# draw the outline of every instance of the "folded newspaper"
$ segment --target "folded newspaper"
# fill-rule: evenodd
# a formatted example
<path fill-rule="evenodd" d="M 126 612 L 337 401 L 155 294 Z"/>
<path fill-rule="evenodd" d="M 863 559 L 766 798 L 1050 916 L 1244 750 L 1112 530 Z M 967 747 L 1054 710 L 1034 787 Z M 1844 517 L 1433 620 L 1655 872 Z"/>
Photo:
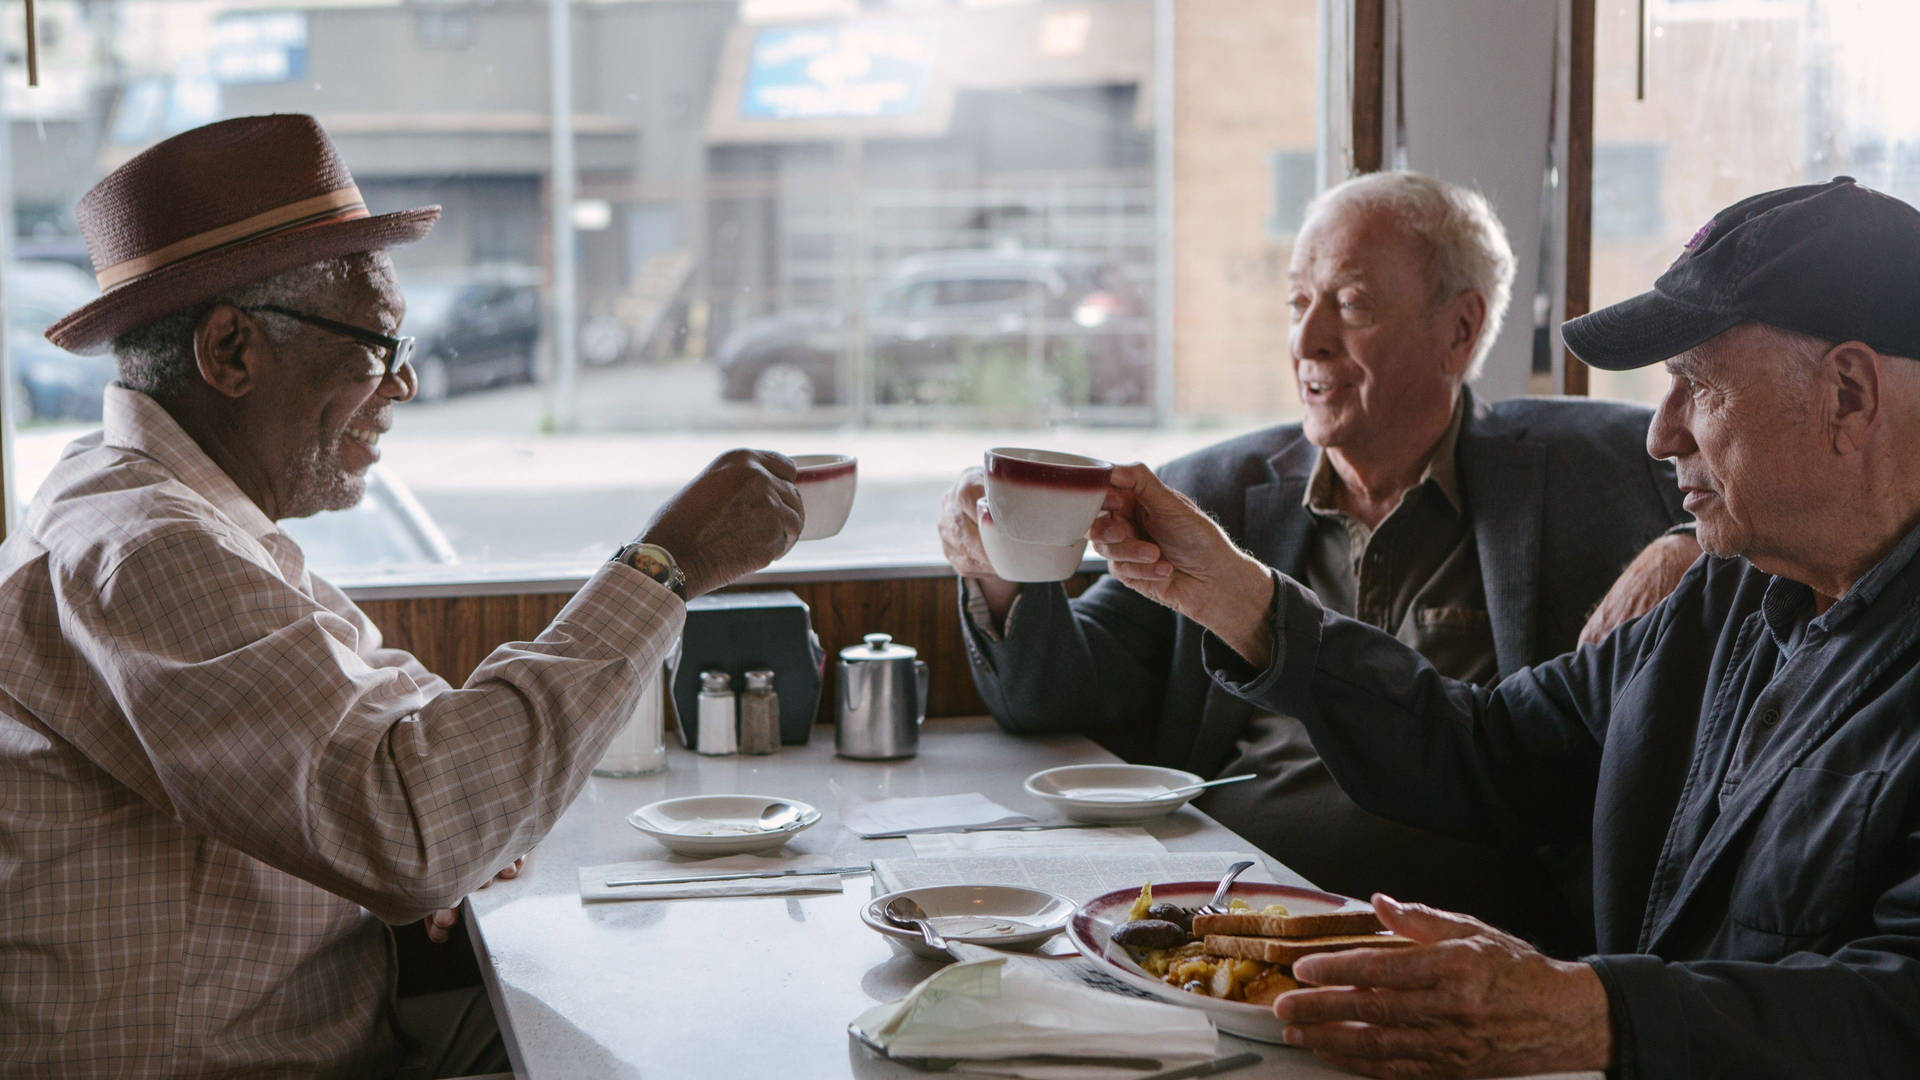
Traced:
<path fill-rule="evenodd" d="M 875 1006 L 860 1015 L 848 1027 L 853 1037 L 889 1058 L 918 1067 L 1033 1080 L 1111 1080 L 1142 1076 L 1208 1060 L 1218 1051 L 1218 1034 L 1204 1012 L 1163 1003 L 1122 997 L 1066 983 L 1000 957 L 953 964 L 931 975 L 897 1002 Z"/>

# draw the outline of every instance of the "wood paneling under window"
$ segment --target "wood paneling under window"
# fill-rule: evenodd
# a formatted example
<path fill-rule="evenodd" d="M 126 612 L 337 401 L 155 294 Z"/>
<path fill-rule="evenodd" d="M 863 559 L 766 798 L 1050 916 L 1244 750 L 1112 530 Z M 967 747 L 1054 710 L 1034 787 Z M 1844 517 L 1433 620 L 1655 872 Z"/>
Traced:
<path fill-rule="evenodd" d="M 800 596 L 810 607 L 812 623 L 830 657 L 822 697 L 821 721 L 831 721 L 835 662 L 840 648 L 859 643 L 866 633 L 881 631 L 918 650 L 930 668 L 930 716 L 976 715 L 985 712 L 969 673 L 959 619 L 958 589 L 953 577 L 821 582 L 783 586 Z M 382 630 L 389 645 L 413 652 L 427 667 L 457 686 L 498 644 L 535 638 L 570 598 L 564 594 L 519 595 L 368 600 L 359 604 Z M 1067 584 L 1075 595 L 1094 579 L 1083 574 Z"/>

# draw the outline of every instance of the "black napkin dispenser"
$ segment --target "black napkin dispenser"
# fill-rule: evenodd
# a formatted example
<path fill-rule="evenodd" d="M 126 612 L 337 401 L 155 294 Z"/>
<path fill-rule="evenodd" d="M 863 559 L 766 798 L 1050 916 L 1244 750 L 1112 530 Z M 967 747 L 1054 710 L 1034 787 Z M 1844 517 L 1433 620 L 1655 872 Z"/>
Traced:
<path fill-rule="evenodd" d="M 788 746 L 807 743 L 814 725 L 821 694 L 825 653 L 812 629 L 809 606 L 790 590 L 765 590 L 709 594 L 689 601 L 679 656 L 673 667 L 670 685 L 680 739 L 689 749 L 698 745 L 698 702 L 702 671 L 726 671 L 736 695 L 745 688 L 745 671 L 765 668 L 774 672 L 774 689 L 779 698 L 781 741 Z"/>

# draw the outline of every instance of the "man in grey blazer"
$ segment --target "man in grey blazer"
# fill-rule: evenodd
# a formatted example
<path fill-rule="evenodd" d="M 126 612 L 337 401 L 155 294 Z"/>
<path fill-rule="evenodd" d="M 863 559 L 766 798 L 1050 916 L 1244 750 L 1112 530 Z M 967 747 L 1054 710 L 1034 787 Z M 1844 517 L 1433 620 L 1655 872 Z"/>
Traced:
<path fill-rule="evenodd" d="M 1452 677 L 1489 684 L 1654 606 L 1699 553 L 1690 536 L 1668 532 L 1684 519 L 1671 465 L 1646 457 L 1647 409 L 1569 399 L 1479 403 L 1465 386 L 1495 334 L 1508 297 L 1514 262 L 1499 221 L 1480 195 L 1414 173 L 1363 176 L 1325 194 L 1310 211 L 1289 271 L 1294 315 L 1290 346 L 1305 412 L 1303 422 L 1261 430 L 1178 459 L 1160 471 L 1258 559 L 1312 586 L 1325 603 L 1410 644 Z M 1123 757 L 1215 776 L 1255 771 L 1260 779 L 1212 791 L 1197 805 L 1322 887 L 1362 897 L 1379 890 L 1478 915 L 1562 950 L 1584 945 L 1585 852 L 1534 853 L 1459 841 L 1370 815 L 1339 790 L 1295 718 L 1264 713 L 1209 681 L 1201 662 L 1201 628 L 1106 577 L 1071 602 L 1061 585 L 1019 586 L 997 579 L 980 546 L 974 512 L 982 478 L 972 469 L 949 495 L 940 527 L 947 556 L 962 576 L 965 631 L 976 682 L 992 713 L 1009 732 L 1086 731 Z"/>

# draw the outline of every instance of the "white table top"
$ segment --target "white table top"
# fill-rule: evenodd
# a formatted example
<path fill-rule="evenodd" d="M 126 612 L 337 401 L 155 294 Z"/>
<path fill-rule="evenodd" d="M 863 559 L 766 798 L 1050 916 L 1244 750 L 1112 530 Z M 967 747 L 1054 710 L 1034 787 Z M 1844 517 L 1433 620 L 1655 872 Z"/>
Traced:
<path fill-rule="evenodd" d="M 474 941 L 517 1074 L 521 1078 L 780 1077 L 792 1080 L 925 1076 L 855 1046 L 845 1031 L 850 1020 L 875 1003 L 896 1000 L 938 966 L 904 954 L 862 924 L 857 911 L 872 897 L 870 877 L 848 876 L 841 894 L 581 903 L 576 870 L 581 866 L 666 857 L 666 850 L 625 822 L 629 810 L 657 799 L 691 794 L 750 793 L 800 798 L 822 809 L 824 820 L 788 845 L 799 852 L 829 854 L 848 864 L 913 853 L 906 840 L 862 840 L 841 826 L 829 780 L 866 799 L 975 791 L 1045 822 L 1056 817 L 1021 788 L 1026 775 L 1056 765 L 1114 759 L 1081 736 L 1012 737 L 983 718 L 929 722 L 917 757 L 895 762 L 858 762 L 833 757 L 832 728 L 818 727 L 810 744 L 765 757 L 706 758 L 672 746 L 668 772 L 636 779 L 594 778 L 513 881 L 497 882 L 468 900 Z M 1149 827 L 1170 851 L 1252 850 L 1251 845 L 1189 806 Z M 1222 1053 L 1259 1050 L 1263 1064 L 1227 1074 L 1233 1077 L 1342 1077 L 1301 1051 L 1252 1043 L 1222 1034 Z"/>

